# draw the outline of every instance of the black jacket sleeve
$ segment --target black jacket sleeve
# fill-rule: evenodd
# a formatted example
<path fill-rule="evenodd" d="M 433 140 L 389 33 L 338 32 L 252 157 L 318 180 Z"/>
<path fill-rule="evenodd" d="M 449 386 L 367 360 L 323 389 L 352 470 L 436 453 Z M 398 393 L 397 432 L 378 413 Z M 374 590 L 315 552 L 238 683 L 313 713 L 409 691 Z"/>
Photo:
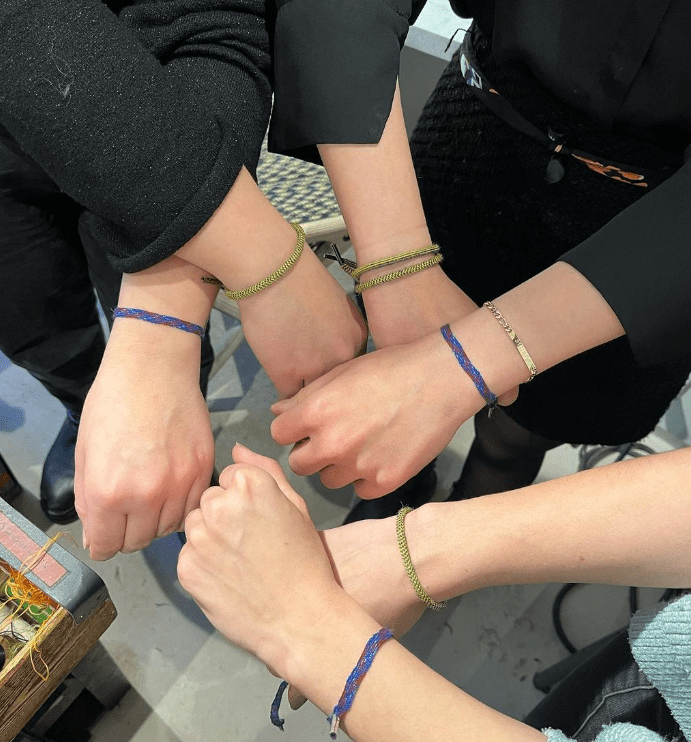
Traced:
<path fill-rule="evenodd" d="M 411 22 L 425 3 L 408 0 L 278 0 L 274 47 L 274 106 L 269 134 L 269 148 L 276 152 L 296 155 L 318 162 L 315 145 L 322 143 L 374 143 L 379 141 L 390 112 L 399 68 L 399 56 Z"/>
<path fill-rule="evenodd" d="M 260 0 L 176 0 L 143 2 L 126 8 L 118 17 L 98 0 L 4 0 L 0 5 L 0 123 L 65 192 L 88 209 L 115 266 L 124 271 L 138 271 L 167 257 L 198 232 L 228 192 L 242 165 L 254 169 L 270 109 L 270 62 L 264 3 Z"/>
<path fill-rule="evenodd" d="M 625 329 L 634 354 L 641 365 L 653 365 L 691 352 L 691 157 L 691 150 L 687 150 L 687 163 L 674 175 L 621 213 L 588 239 L 561 257 L 589 280 L 610 305 Z"/>

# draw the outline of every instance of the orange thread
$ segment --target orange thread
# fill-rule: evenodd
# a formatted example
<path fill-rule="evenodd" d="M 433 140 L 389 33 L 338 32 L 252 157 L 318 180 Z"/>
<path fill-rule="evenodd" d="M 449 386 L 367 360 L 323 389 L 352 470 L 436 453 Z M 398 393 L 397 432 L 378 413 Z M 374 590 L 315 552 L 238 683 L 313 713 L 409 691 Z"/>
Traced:
<path fill-rule="evenodd" d="M 10 569 L 10 575 L 4 587 L 5 594 L 17 605 L 14 611 L 0 625 L 0 629 L 7 620 L 12 631 L 12 621 L 16 618 L 22 618 L 27 617 L 36 622 L 36 617 L 31 613 L 32 608 L 56 610 L 58 604 L 39 589 L 26 577 L 26 573 L 34 570 L 47 553 L 53 544 L 61 537 L 71 535 L 60 532 L 46 542 L 39 550 L 25 559 L 18 570 Z M 33 636 L 24 644 L 28 650 L 33 670 L 44 682 L 48 680 L 50 673 L 50 669 L 41 654 L 38 644 L 41 639 L 41 631 L 42 623 L 39 623 Z M 42 664 L 42 668 L 37 667 L 37 660 Z"/>

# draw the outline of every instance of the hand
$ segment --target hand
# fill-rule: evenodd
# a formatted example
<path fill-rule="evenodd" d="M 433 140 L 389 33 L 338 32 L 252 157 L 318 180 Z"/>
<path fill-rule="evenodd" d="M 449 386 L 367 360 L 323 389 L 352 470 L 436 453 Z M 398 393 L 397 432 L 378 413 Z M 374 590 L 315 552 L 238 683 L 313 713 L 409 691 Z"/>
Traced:
<path fill-rule="evenodd" d="M 221 472 L 220 486 L 209 489 L 202 496 L 199 509 L 188 515 L 185 526 L 187 541 L 180 554 L 178 572 L 181 584 L 193 597 L 216 628 L 234 643 L 255 655 L 283 677 L 290 677 L 284 662 L 290 651 L 317 632 L 317 625 L 339 598 L 340 590 L 335 582 L 327 556 L 303 500 L 290 486 L 277 463 L 236 445 L 233 451 L 234 460 L 253 463 L 237 463 Z"/>
<path fill-rule="evenodd" d="M 414 341 L 437 330 L 446 323 L 464 316 L 477 309 L 475 303 L 455 284 L 444 273 L 440 267 L 434 267 L 396 281 L 371 288 L 363 293 L 371 335 L 378 349 Z M 392 268 L 386 268 L 378 272 L 387 273 Z M 367 278 L 376 276 L 375 272 L 367 274 Z"/>
<path fill-rule="evenodd" d="M 176 329 L 150 325 L 132 320 L 119 320 L 114 325 L 98 375 L 86 400 L 80 423 L 76 452 L 75 493 L 77 510 L 83 523 L 85 544 L 94 560 L 108 559 L 119 551 L 129 553 L 144 547 L 154 539 L 179 529 L 187 513 L 196 508 L 203 491 L 209 484 L 213 467 L 214 447 L 207 408 L 199 387 L 199 338 Z"/>
<path fill-rule="evenodd" d="M 277 416 L 272 425 L 272 436 L 281 445 L 297 444 L 290 455 L 290 466 L 296 474 L 307 475 L 319 472 L 325 487 L 336 488 L 353 483 L 358 496 L 367 499 L 378 497 L 394 490 L 416 473 L 448 444 L 460 425 L 483 407 L 483 401 L 467 375 L 462 372 L 440 334 L 436 332 L 417 342 L 383 349 L 340 366 L 308 386 L 293 398 L 276 404 L 271 408 Z"/>
<path fill-rule="evenodd" d="M 276 387 L 279 399 L 294 395 L 304 386 L 340 364 L 363 352 L 367 341 L 367 329 L 363 318 L 356 306 L 311 250 L 306 247 L 295 267 L 284 277 L 263 291 L 239 302 L 244 333 L 257 358 Z"/>

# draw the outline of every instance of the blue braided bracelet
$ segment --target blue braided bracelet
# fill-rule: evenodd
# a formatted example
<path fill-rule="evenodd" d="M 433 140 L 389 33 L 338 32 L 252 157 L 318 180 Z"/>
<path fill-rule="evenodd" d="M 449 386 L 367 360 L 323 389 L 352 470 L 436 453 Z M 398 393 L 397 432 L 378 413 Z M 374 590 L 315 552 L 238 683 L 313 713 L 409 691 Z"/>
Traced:
<path fill-rule="evenodd" d="M 172 316 L 159 314 L 140 309 L 133 308 L 117 307 L 114 311 L 113 315 L 114 319 L 121 318 L 133 318 L 155 324 L 165 325 L 177 328 L 187 332 L 195 334 L 202 338 L 205 336 L 205 330 L 202 326 L 182 320 Z"/>
<path fill-rule="evenodd" d="M 330 717 L 326 718 L 331 723 L 330 732 L 330 739 L 336 740 L 341 718 L 351 707 L 356 693 L 365 675 L 370 668 L 376 654 L 383 643 L 394 636 L 393 631 L 388 628 L 382 628 L 369 639 L 355 667 L 347 679 L 343 692 Z M 279 717 L 280 704 L 284 693 L 289 684 L 282 680 L 271 707 L 270 717 L 272 724 L 283 730 L 284 720 Z"/>
<path fill-rule="evenodd" d="M 366 673 L 370 668 L 374 658 L 383 643 L 394 636 L 393 631 L 385 627 L 376 632 L 368 641 L 356 665 L 347 680 L 342 694 L 331 715 L 328 719 L 331 723 L 330 736 L 332 740 L 336 740 L 341 718 L 351 707 L 356 693 Z"/>
<path fill-rule="evenodd" d="M 458 340 L 451 331 L 449 324 L 445 324 L 440 330 L 442 335 L 454 353 L 458 362 L 463 370 L 466 372 L 473 382 L 480 395 L 484 398 L 491 411 L 497 405 L 497 396 L 491 392 L 478 369 L 472 363 L 466 354 Z"/>
<path fill-rule="evenodd" d="M 280 684 L 270 710 L 270 719 L 272 724 L 284 731 L 284 722 L 285 720 L 279 717 L 280 704 L 284 693 L 288 687 L 288 683 L 283 680 Z"/>

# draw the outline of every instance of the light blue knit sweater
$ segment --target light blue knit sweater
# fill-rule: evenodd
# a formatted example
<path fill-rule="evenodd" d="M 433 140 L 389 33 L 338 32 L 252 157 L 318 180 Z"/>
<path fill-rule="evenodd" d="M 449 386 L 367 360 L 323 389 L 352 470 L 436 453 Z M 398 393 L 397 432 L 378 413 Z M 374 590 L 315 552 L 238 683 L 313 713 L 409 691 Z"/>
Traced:
<path fill-rule="evenodd" d="M 686 738 L 691 740 L 691 594 L 667 606 L 656 606 L 640 611 L 633 616 L 629 632 L 633 655 L 642 670 L 663 696 Z M 661 736 L 642 727 L 626 723 L 617 723 L 603 728 L 594 742 L 664 742 Z M 558 731 L 547 728 L 544 732 L 550 742 L 568 742 L 567 736 Z"/>

